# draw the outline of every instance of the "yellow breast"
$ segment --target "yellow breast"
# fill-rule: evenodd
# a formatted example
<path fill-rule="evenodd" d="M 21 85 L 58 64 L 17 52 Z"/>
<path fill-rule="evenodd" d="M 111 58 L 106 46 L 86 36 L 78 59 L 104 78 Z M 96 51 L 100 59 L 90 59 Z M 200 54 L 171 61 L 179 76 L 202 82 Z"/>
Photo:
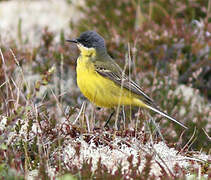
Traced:
<path fill-rule="evenodd" d="M 118 105 L 119 103 L 125 105 L 138 105 L 134 102 L 135 98 L 131 97 L 131 93 L 127 90 L 125 90 L 121 91 L 121 87 L 119 86 L 109 79 L 102 76 L 95 71 L 95 69 L 94 64 L 90 61 L 88 56 L 84 57 L 80 56 L 77 61 L 77 83 L 81 91 L 84 95 L 87 98 L 93 103 L 100 107 L 114 107 Z"/>

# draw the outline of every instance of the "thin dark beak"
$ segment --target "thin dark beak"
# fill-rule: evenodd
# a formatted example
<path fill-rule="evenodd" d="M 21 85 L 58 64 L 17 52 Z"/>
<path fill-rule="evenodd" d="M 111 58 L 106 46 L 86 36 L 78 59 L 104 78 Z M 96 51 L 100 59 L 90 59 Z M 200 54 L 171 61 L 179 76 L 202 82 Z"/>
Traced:
<path fill-rule="evenodd" d="M 77 39 L 74 39 L 70 40 L 65 40 L 68 42 L 74 43 L 78 43 Z"/>

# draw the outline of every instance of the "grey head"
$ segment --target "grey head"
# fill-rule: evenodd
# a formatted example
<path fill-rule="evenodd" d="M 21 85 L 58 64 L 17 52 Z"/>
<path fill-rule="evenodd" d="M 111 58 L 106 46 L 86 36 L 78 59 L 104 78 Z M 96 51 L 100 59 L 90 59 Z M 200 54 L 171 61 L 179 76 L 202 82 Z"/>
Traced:
<path fill-rule="evenodd" d="M 105 51 L 106 53 L 106 49 L 105 42 L 102 36 L 101 36 L 97 33 L 94 31 L 85 31 L 87 32 L 83 32 L 79 37 L 79 38 L 72 40 L 66 40 L 69 42 L 79 43 L 88 48 L 94 48 L 98 51 Z"/>

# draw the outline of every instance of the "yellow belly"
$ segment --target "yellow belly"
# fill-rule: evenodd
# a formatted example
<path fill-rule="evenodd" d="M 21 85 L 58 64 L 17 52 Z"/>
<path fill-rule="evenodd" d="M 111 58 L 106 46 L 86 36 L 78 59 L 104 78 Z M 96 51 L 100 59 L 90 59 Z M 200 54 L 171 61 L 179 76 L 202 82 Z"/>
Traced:
<path fill-rule="evenodd" d="M 104 77 L 100 75 L 96 72 L 92 63 L 83 59 L 83 61 L 82 62 L 81 57 L 79 57 L 77 61 L 77 83 L 81 91 L 84 95 L 87 98 L 93 103 L 100 107 L 114 107 L 119 105 L 117 104 L 126 105 L 133 105 L 140 106 L 141 101 L 127 90 L 125 89 L 121 91 L 121 87 L 109 79 Z"/>

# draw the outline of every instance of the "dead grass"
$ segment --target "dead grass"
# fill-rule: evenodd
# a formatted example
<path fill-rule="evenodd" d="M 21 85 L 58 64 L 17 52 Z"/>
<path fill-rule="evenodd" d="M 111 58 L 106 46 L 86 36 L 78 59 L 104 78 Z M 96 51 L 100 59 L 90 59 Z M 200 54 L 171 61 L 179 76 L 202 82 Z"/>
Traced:
<path fill-rule="evenodd" d="M 98 17 L 93 17 L 94 11 L 102 11 L 102 4 L 95 4 L 84 12 L 93 19 L 93 25 L 90 21 L 90 29 L 94 28 L 104 36 L 108 45 L 108 51 L 124 67 L 125 62 L 121 60 L 128 56 L 130 60 L 125 67 L 125 72 L 140 85 L 160 104 L 161 108 L 189 127 L 187 131 L 159 116 L 137 108 L 125 107 L 126 121 L 119 121 L 120 117 L 114 117 L 107 128 L 103 128 L 110 111 L 96 108 L 85 100 L 76 86 L 75 79 L 75 63 L 78 53 L 75 47 L 66 45 L 64 41 L 64 34 L 61 33 L 61 41 L 58 45 L 54 43 L 54 34 L 45 29 L 39 46 L 33 47 L 22 42 L 21 47 L 17 42 L 1 45 L 0 50 L 1 61 L 0 68 L 0 178 L 27 179 L 31 177 L 35 179 L 61 179 L 67 177 L 71 179 L 171 179 L 183 179 L 188 176 L 194 178 L 199 177 L 209 179 L 210 173 L 210 101 L 209 84 L 210 70 L 209 66 L 210 50 L 208 35 L 210 23 L 208 14 L 204 16 L 197 16 L 204 18 L 200 23 L 205 24 L 192 29 L 183 18 L 179 18 L 182 12 L 178 9 L 178 14 L 169 11 L 167 4 L 151 4 L 151 9 L 149 15 L 142 8 L 137 8 L 137 4 L 132 4 L 125 0 L 121 6 L 116 1 L 115 12 L 110 5 L 106 12 Z M 160 9 L 159 6 L 166 7 L 155 17 L 154 7 Z M 120 22 L 122 12 L 126 12 L 129 19 L 124 19 L 124 23 Z M 83 30 L 84 18 L 79 25 L 73 25 L 79 31 Z M 160 20 L 165 14 L 169 16 L 164 23 Z M 133 16 L 136 26 L 130 21 Z M 185 10 L 190 10 L 186 4 Z M 112 10 L 111 18 L 109 15 Z"/>

